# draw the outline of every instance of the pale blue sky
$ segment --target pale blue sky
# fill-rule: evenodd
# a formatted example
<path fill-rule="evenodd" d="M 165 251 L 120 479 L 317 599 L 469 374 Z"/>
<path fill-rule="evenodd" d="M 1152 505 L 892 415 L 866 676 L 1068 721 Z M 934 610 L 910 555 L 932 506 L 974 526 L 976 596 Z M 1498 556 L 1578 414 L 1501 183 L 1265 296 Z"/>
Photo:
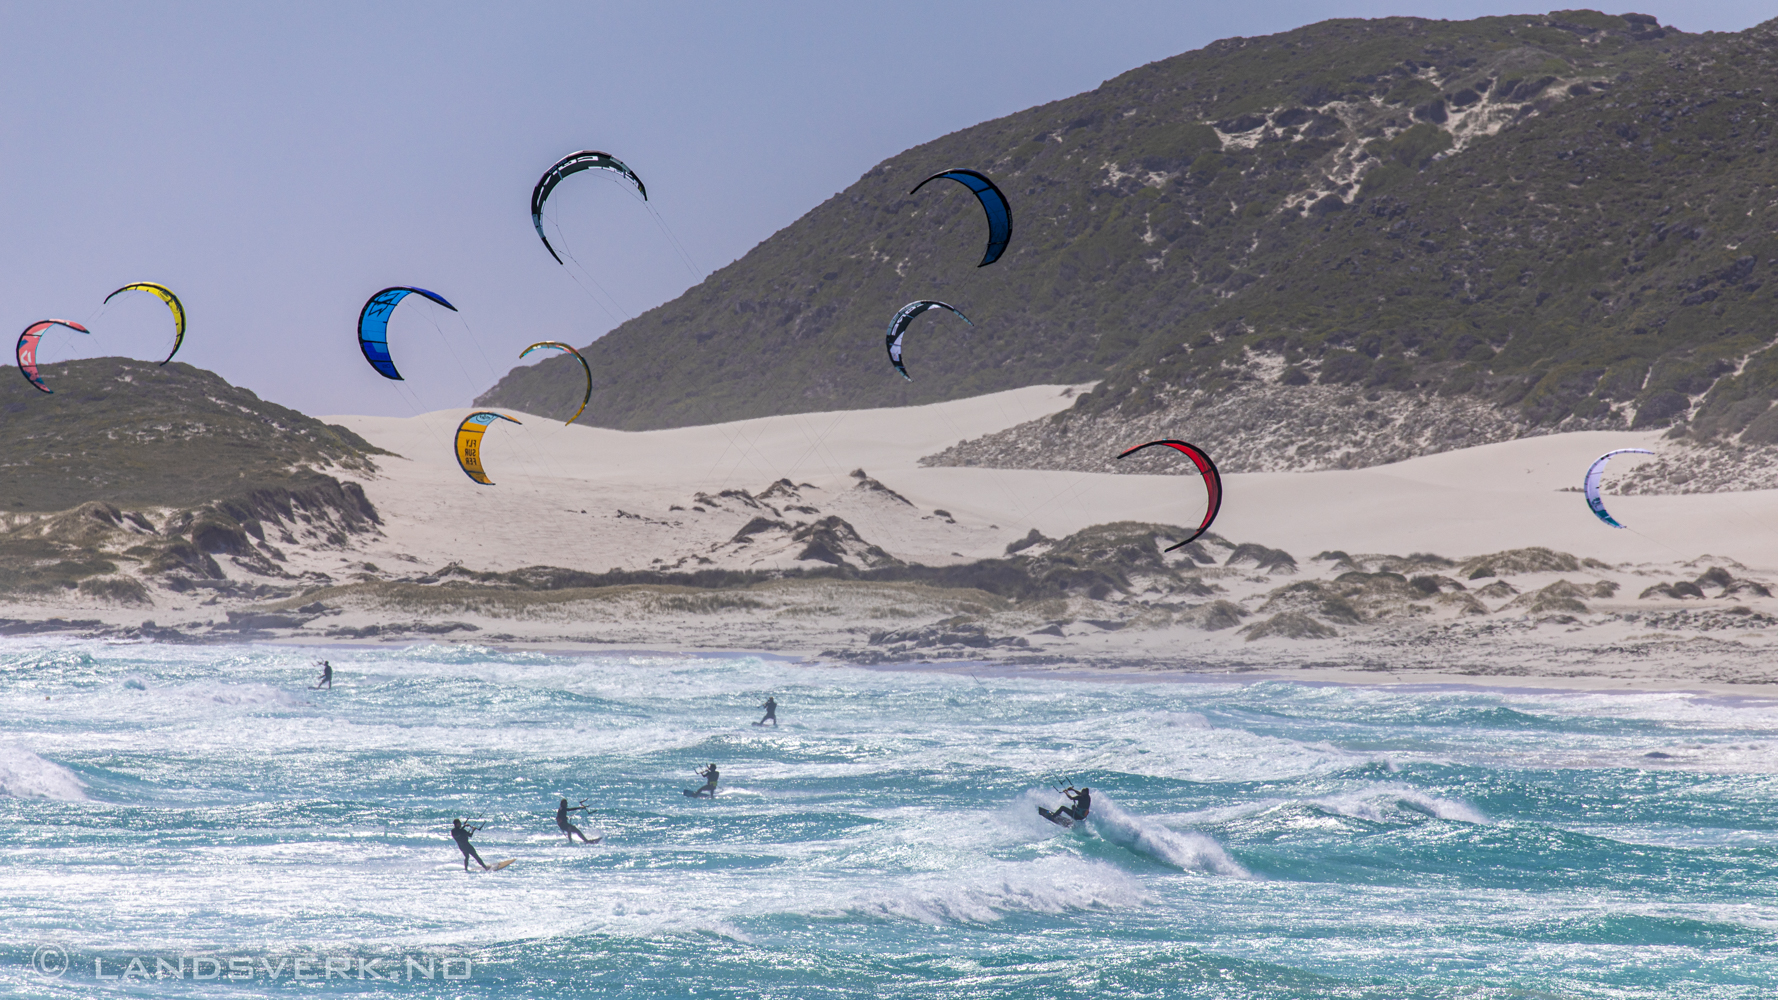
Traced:
<path fill-rule="evenodd" d="M 120 353 L 159 360 L 170 338 L 165 310 L 146 296 L 96 312 L 105 293 L 131 280 L 163 281 L 183 297 L 191 324 L 180 358 L 307 413 L 408 413 L 466 402 L 511 366 L 523 345 L 547 338 L 582 344 L 694 283 L 653 218 L 614 186 L 576 177 L 555 196 L 581 259 L 618 304 L 609 310 L 546 255 L 529 223 L 528 196 L 538 174 L 563 153 L 590 146 L 622 156 L 647 182 L 654 211 L 705 272 L 730 262 L 897 151 L 960 128 L 1092 88 L 1123 71 L 1224 37 L 1273 33 L 1330 17 L 1402 14 L 1458 19 L 1522 9 L 1518 4 L 1424 0 L 1420 2 L 1024 3 L 793 4 L 0 3 L 0 136 L 0 318 L 16 330 L 41 317 L 91 321 L 95 336 L 46 338 L 44 360 Z M 393 283 L 427 286 L 460 306 L 460 319 L 410 298 L 391 323 L 391 346 L 408 382 L 388 383 L 365 365 L 352 334 L 364 298 Z M 1637 7 L 1687 31 L 1744 29 L 1770 14 L 1744 2 L 1662 2 Z"/>

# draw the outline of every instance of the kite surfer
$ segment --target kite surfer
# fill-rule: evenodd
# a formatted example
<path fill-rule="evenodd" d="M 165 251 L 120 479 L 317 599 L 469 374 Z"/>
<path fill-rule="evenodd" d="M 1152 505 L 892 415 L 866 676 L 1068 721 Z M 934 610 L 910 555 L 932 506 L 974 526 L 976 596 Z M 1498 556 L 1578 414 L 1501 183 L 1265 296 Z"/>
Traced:
<path fill-rule="evenodd" d="M 570 812 L 588 810 L 583 799 L 580 806 L 569 807 L 567 798 L 561 798 L 556 815 L 556 821 L 559 829 L 567 835 L 568 844 L 572 845 L 574 836 L 579 835 L 583 843 L 591 843 L 580 829 L 568 821 Z"/>
<path fill-rule="evenodd" d="M 485 871 L 489 867 L 470 843 L 469 838 L 478 831 L 480 827 L 465 826 L 460 819 L 453 819 L 453 824 L 450 835 L 463 855 L 464 870 L 468 872 L 468 863 L 472 857 Z"/>
<path fill-rule="evenodd" d="M 323 688 L 331 690 L 333 671 L 329 661 L 321 660 L 322 672 L 319 681 L 314 687 L 319 690 Z"/>
<path fill-rule="evenodd" d="M 767 701 L 761 706 L 765 711 L 765 716 L 759 721 L 753 724 L 757 726 L 763 726 L 768 720 L 775 728 L 779 725 L 775 714 L 777 705 L 774 698 L 769 695 Z"/>
<path fill-rule="evenodd" d="M 719 771 L 714 763 L 710 763 L 705 770 L 693 772 L 706 779 L 705 785 L 696 790 L 685 790 L 684 794 L 690 797 L 699 797 L 707 793 L 709 797 L 714 798 L 719 776 Z"/>
<path fill-rule="evenodd" d="M 1074 822 L 1086 819 L 1089 814 L 1091 805 L 1090 787 L 1076 790 L 1071 786 L 1061 793 L 1073 803 L 1053 810 L 1048 810 L 1040 806 L 1036 809 L 1044 818 L 1063 826 L 1070 826 Z"/>

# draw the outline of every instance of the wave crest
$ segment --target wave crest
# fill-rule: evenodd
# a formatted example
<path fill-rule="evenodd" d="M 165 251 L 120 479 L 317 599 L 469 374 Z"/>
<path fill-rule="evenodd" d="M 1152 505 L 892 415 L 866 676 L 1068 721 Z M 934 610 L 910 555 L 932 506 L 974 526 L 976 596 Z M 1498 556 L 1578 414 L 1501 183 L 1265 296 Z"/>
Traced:
<path fill-rule="evenodd" d="M 1240 878 L 1252 878 L 1251 873 L 1235 860 L 1212 837 L 1193 831 L 1179 831 L 1124 810 L 1101 793 L 1095 796 L 1087 822 L 1101 839 L 1176 867 Z"/>
<path fill-rule="evenodd" d="M 0 747 L 0 795 L 19 798 L 35 798 L 65 801 L 87 801 L 86 786 L 72 771 L 19 747 Z"/>

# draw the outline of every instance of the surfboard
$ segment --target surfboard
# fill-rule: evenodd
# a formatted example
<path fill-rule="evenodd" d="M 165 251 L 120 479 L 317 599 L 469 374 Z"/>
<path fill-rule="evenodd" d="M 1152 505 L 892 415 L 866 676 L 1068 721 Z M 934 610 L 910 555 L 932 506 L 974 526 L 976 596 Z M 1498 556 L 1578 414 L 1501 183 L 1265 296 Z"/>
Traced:
<path fill-rule="evenodd" d="M 1072 817 L 1058 810 L 1054 811 L 1048 810 L 1043 807 L 1037 807 L 1037 812 L 1045 819 L 1065 829 L 1071 828 L 1074 822 Z"/>
<path fill-rule="evenodd" d="M 701 791 L 697 791 L 686 789 L 682 791 L 685 796 L 694 798 L 701 797 Z M 714 798 L 714 791 L 712 791 L 710 798 Z"/>
<path fill-rule="evenodd" d="M 506 859 L 491 866 L 486 870 L 490 872 L 499 871 L 514 863 L 515 859 Z"/>

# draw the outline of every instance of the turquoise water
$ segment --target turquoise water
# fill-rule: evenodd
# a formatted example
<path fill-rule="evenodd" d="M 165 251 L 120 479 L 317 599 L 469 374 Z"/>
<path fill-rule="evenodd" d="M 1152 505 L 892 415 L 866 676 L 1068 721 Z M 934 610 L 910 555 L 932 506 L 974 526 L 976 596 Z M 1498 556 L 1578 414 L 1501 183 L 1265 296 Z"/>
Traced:
<path fill-rule="evenodd" d="M 336 689 L 313 692 L 312 654 L 290 649 L 6 641 L 0 657 L 0 993 L 23 996 L 279 997 L 297 991 L 379 996 L 1022 997 L 1772 997 L 1778 981 L 1778 718 L 1771 703 L 1709 697 L 1098 680 L 809 667 L 758 659 L 517 654 L 464 646 L 339 651 Z M 1060 831 L 1034 812 L 1058 801 L 1051 777 L 1092 785 L 1096 810 L 1083 829 Z M 466 873 L 446 833 L 452 816 L 483 817 L 482 856 L 518 861 L 498 874 Z M 557 796 L 590 800 L 596 846 L 565 846 L 552 821 Z M 708 761 L 724 774 L 714 802 L 684 797 Z M 779 699 L 782 729 L 753 727 L 768 693 Z"/>

